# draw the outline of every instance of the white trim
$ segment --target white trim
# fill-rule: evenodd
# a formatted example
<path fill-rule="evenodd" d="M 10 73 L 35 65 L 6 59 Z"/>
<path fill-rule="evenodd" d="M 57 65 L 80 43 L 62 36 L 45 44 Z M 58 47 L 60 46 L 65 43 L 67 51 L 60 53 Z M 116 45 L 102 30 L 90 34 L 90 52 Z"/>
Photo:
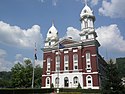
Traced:
<path fill-rule="evenodd" d="M 48 88 L 50 88 L 50 77 L 47 77 L 46 80 L 46 85 L 44 85 Z M 49 79 L 49 84 L 47 84 L 47 82 Z"/>
<path fill-rule="evenodd" d="M 41 77 L 46 77 L 47 76 L 47 77 L 52 75 L 41 75 L 43 76 Z"/>
<path fill-rule="evenodd" d="M 98 74 L 98 72 L 93 72 L 87 73 L 83 72 L 83 74 Z"/>
<path fill-rule="evenodd" d="M 100 89 L 99 86 L 94 86 L 92 87 L 90 88 L 92 89 Z M 89 89 L 89 88 L 84 86 L 83 89 Z"/>
<path fill-rule="evenodd" d="M 73 52 L 78 52 L 78 49 L 73 49 Z"/>
<path fill-rule="evenodd" d="M 82 58 L 86 57 L 84 56 L 83 54 Z"/>
<path fill-rule="evenodd" d="M 68 51 L 64 51 L 65 54 L 69 52 Z"/>
<path fill-rule="evenodd" d="M 86 45 L 88 46 L 83 46 L 86 47 L 91 47 L 96 45 Z"/>
<path fill-rule="evenodd" d="M 55 50 L 52 50 L 52 53 L 55 53 Z"/>
<path fill-rule="evenodd" d="M 96 54 L 92 54 L 91 56 L 98 56 Z"/>
<path fill-rule="evenodd" d="M 82 47 L 83 46 L 78 46 L 78 49 L 81 49 Z"/>

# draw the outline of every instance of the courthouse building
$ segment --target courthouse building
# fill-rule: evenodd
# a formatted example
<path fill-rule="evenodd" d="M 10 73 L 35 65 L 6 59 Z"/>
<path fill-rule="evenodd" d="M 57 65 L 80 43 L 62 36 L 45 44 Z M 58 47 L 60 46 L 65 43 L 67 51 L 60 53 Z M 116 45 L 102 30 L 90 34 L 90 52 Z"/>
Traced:
<path fill-rule="evenodd" d="M 105 67 L 106 63 L 102 57 L 100 55 L 98 51 L 98 49 L 100 45 L 98 41 L 97 39 L 96 41 L 97 35 L 94 28 L 94 25 L 95 17 L 93 13 L 93 12 L 88 5 L 85 5 L 81 12 L 80 16 L 81 26 L 81 31 L 79 35 L 80 36 L 80 40 L 78 41 L 73 40 L 71 37 L 61 38 L 58 37 L 58 31 L 54 25 L 53 23 L 52 25 L 48 31 L 47 36 L 45 41 L 45 45 L 43 49 L 43 65 L 42 84 L 42 88 L 50 88 L 53 83 L 54 88 L 77 88 L 79 83 L 83 89 L 99 89 L 101 88 L 102 80 L 105 75 Z"/>

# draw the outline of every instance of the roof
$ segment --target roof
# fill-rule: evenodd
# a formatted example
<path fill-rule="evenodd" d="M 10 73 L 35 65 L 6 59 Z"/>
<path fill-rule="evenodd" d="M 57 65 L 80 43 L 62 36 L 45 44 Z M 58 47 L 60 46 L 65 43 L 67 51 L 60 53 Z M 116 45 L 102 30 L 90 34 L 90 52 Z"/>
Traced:
<path fill-rule="evenodd" d="M 88 16 L 86 15 L 90 16 L 93 16 L 93 12 L 90 7 L 86 4 L 84 8 L 82 10 L 80 15 L 81 19 L 83 16 Z"/>

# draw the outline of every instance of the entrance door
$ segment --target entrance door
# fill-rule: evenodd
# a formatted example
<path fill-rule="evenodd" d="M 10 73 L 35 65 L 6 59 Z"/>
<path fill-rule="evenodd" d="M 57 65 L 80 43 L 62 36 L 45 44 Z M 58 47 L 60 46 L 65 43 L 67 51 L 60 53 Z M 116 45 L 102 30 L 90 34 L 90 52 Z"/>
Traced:
<path fill-rule="evenodd" d="M 64 87 L 68 87 L 69 86 L 69 82 L 68 77 L 65 77 L 64 80 Z"/>

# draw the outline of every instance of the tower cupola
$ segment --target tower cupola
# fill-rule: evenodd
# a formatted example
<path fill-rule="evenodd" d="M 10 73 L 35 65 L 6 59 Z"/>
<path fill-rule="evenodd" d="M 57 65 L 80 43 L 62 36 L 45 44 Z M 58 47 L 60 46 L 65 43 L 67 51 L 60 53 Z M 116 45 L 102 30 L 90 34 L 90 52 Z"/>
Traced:
<path fill-rule="evenodd" d="M 94 28 L 95 15 L 94 17 L 93 12 L 90 7 L 86 4 L 84 8 L 82 10 L 80 14 L 81 28 L 81 30 L 89 28 Z"/>
<path fill-rule="evenodd" d="M 54 23 L 52 23 L 52 25 L 49 29 L 47 35 L 45 43 L 45 46 L 50 46 L 54 44 L 58 41 L 58 32 L 55 26 L 54 27 Z"/>
<path fill-rule="evenodd" d="M 81 30 L 80 34 L 81 40 L 87 40 L 85 41 L 89 40 L 93 40 L 96 39 L 97 36 L 95 31 L 94 26 L 95 17 L 92 10 L 91 9 L 86 3 L 85 6 L 82 10 L 80 14 L 81 28 Z"/>

